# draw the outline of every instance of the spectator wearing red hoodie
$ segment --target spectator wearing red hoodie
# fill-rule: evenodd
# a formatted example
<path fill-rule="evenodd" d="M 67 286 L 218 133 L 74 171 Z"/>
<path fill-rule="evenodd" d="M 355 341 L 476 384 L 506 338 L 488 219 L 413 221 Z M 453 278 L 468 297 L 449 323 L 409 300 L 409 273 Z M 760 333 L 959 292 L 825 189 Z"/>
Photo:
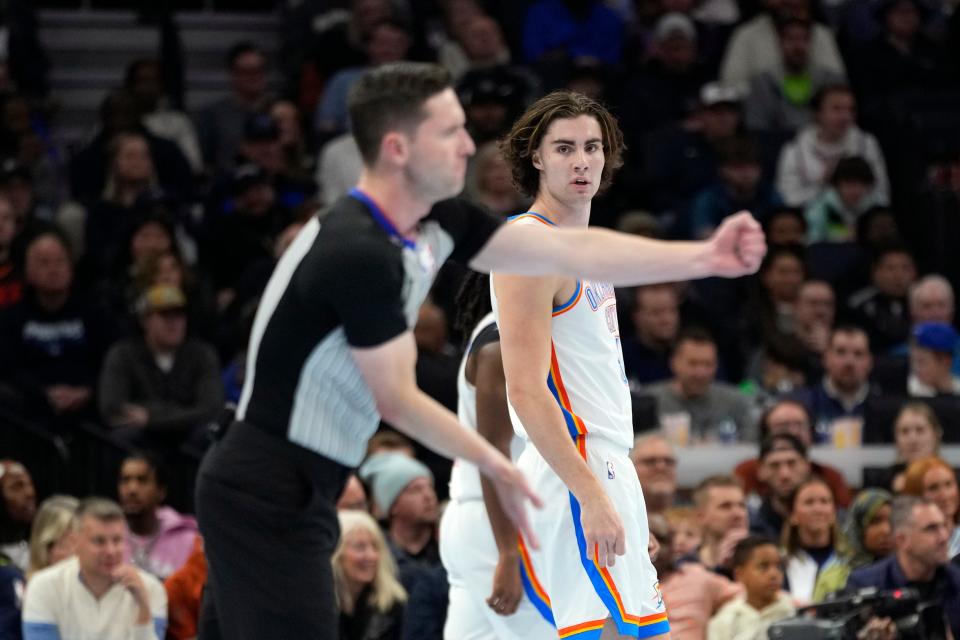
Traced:
<path fill-rule="evenodd" d="M 128 524 L 128 544 L 132 563 L 162 580 L 183 566 L 193 549 L 198 530 L 196 521 L 192 516 L 181 514 L 172 508 L 162 504 L 166 496 L 167 484 L 163 466 L 153 454 L 146 452 L 137 452 L 127 456 L 121 465 L 118 481 L 118 496 Z"/>

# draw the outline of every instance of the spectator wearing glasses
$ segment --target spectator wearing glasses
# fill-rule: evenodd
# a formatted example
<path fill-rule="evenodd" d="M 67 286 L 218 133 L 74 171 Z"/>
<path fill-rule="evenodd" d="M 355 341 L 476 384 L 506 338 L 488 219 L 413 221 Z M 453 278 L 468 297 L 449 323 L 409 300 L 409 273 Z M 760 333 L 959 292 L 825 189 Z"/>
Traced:
<path fill-rule="evenodd" d="M 631 454 L 631 458 L 636 468 L 645 500 L 648 514 L 662 513 L 673 506 L 677 487 L 677 460 L 672 446 L 665 437 L 659 434 L 637 436 Z"/>

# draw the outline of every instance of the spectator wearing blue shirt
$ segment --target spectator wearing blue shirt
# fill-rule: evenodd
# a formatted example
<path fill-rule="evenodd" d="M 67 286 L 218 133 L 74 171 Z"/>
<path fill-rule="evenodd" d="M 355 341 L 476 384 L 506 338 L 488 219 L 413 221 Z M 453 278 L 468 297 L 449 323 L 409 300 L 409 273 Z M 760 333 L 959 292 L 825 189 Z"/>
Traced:
<path fill-rule="evenodd" d="M 698 194 L 691 207 L 690 225 L 693 237 L 707 237 L 728 216 L 742 210 L 749 210 L 762 223 L 773 210 L 783 205 L 780 197 L 770 184 L 762 180 L 762 172 L 756 147 L 751 139 L 744 137 L 733 137 L 718 144 L 719 174 L 717 182 Z"/>
<path fill-rule="evenodd" d="M 525 60 L 531 64 L 553 58 L 591 58 L 610 65 L 617 64 L 620 60 L 624 37 L 624 25 L 622 19 L 614 11 L 598 0 L 541 0 L 533 5 L 528 12 L 523 31 L 523 51 Z"/>

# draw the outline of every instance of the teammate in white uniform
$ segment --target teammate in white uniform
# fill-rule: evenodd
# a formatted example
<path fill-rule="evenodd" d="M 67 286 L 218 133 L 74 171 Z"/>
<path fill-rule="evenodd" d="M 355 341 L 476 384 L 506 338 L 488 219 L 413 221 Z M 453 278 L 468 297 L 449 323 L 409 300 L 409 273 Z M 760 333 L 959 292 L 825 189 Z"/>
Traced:
<path fill-rule="evenodd" d="M 475 466 L 458 458 L 454 464 L 450 482 L 450 500 L 440 524 L 440 553 L 449 581 L 449 604 L 444 632 L 444 640 L 532 640 L 557 637 L 549 606 L 541 599 L 534 600 L 524 595 L 523 583 L 530 581 L 529 557 L 525 549 L 519 546 L 517 530 L 505 516 L 492 490 L 481 477 Z M 466 330 L 473 328 L 458 374 L 458 418 L 465 427 L 476 430 L 502 452 L 516 461 L 525 443 L 514 434 L 507 408 L 505 384 L 499 345 L 499 335 L 490 306 L 488 276 L 473 273 L 465 282 L 458 296 L 460 326 Z"/>
<path fill-rule="evenodd" d="M 669 624 L 654 569 L 647 551 L 649 533 L 641 488 L 628 454 L 633 439 L 630 394 L 622 362 L 613 283 L 557 276 L 533 277 L 496 273 L 493 278 L 493 305 L 498 322 L 511 413 L 517 432 L 534 444 L 525 448 L 518 464 L 545 502 L 545 508 L 532 514 L 532 528 L 540 540 L 540 550 L 530 550 L 537 581 L 548 594 L 560 638 L 668 638 Z M 502 146 L 519 187 L 536 198 L 529 213 L 514 217 L 512 224 L 562 229 L 588 226 L 592 198 L 618 168 L 624 143 L 616 122 L 602 106 L 580 94 L 558 91 L 535 102 L 517 122 Z M 648 270 L 639 281 L 652 282 L 688 279 L 724 270 L 681 258 L 682 252 L 656 246 L 646 256 Z M 745 225 L 743 213 L 721 225 L 711 243 L 747 264 L 764 251 L 762 236 L 750 220 L 746 245 L 731 244 L 731 227 Z"/>

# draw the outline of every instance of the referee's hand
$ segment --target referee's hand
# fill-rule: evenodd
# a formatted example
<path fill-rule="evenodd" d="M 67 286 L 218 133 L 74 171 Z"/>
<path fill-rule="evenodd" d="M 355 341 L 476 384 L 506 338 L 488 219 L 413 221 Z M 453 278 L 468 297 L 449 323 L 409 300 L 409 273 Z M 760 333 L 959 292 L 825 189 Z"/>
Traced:
<path fill-rule="evenodd" d="M 490 457 L 486 464 L 481 465 L 480 469 L 492 482 L 497 493 L 500 504 L 504 512 L 514 524 L 528 545 L 535 549 L 539 549 L 539 542 L 529 522 L 527 515 L 525 502 L 529 500 L 535 508 L 542 508 L 542 500 L 532 491 L 521 471 L 496 450 L 493 451 L 497 454 Z"/>

